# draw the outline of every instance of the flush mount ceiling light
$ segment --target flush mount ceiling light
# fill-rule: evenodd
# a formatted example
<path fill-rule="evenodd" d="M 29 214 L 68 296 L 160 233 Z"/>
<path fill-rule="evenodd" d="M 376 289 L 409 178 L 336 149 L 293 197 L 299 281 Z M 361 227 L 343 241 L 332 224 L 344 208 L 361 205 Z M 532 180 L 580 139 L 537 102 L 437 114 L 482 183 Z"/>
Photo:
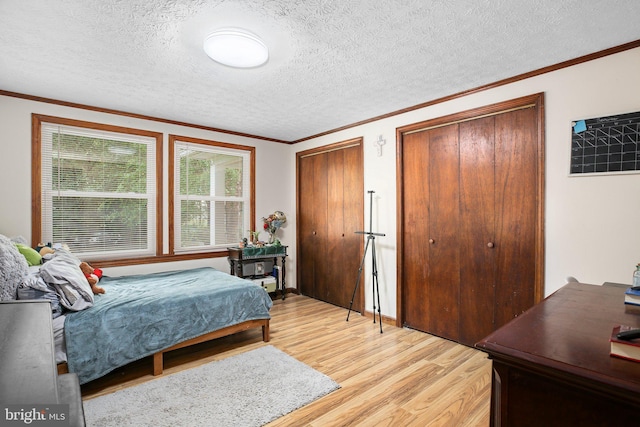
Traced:
<path fill-rule="evenodd" d="M 268 60 L 269 54 L 268 49 L 264 42 L 257 36 L 245 30 L 234 28 L 227 28 L 218 30 L 208 35 L 204 41 L 203 49 L 210 58 L 217 62 L 231 67 L 240 68 L 253 68 L 262 65 Z"/>

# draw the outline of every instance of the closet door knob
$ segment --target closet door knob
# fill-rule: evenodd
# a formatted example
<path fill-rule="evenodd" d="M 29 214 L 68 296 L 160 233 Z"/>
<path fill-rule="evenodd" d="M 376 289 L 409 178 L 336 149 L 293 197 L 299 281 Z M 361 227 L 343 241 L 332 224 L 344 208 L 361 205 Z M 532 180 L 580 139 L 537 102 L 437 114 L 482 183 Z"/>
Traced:
<path fill-rule="evenodd" d="M 487 247 L 490 248 L 494 248 L 494 246 L 495 246 L 493 242 L 489 242 L 488 244 L 487 242 Z"/>
<path fill-rule="evenodd" d="M 434 244 L 435 242 L 435 240 L 431 238 L 427 241 L 431 244 Z"/>

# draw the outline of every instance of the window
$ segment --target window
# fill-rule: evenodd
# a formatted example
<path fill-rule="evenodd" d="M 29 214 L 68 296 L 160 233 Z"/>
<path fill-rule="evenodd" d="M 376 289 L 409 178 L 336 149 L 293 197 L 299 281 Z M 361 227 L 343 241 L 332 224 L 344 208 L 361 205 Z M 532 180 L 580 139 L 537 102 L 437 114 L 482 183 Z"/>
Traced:
<path fill-rule="evenodd" d="M 38 133 L 34 143 L 34 160 L 40 162 L 40 177 L 34 176 L 34 201 L 40 204 L 38 209 L 34 208 L 34 238 L 42 242 L 66 243 L 72 252 L 82 258 L 95 260 L 136 257 L 155 255 L 158 251 L 158 241 L 161 237 L 161 219 L 158 215 L 157 194 L 161 194 L 161 175 L 157 170 L 156 152 L 162 149 L 162 134 L 133 129 L 34 115 L 34 133 Z"/>
<path fill-rule="evenodd" d="M 234 246 L 246 236 L 252 222 L 253 188 L 254 148 L 170 135 L 169 141 L 170 163 L 173 170 L 170 179 L 170 193 L 173 216 L 170 228 L 170 243 L 175 253 L 223 250 L 230 246 Z"/>

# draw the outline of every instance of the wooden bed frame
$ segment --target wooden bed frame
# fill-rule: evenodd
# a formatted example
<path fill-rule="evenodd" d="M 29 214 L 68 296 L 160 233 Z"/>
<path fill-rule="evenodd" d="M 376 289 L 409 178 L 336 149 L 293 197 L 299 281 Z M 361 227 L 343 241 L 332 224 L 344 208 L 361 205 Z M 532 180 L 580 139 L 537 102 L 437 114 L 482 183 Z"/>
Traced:
<path fill-rule="evenodd" d="M 182 342 L 153 354 L 153 375 L 155 376 L 163 374 L 163 354 L 170 351 L 186 347 L 230 335 L 250 329 L 258 327 L 262 327 L 262 338 L 264 342 L 269 342 L 270 338 L 269 327 L 269 319 L 258 319 L 256 320 L 251 320 L 217 330 Z M 58 375 L 69 372 L 67 363 L 64 362 L 57 365 Z"/>

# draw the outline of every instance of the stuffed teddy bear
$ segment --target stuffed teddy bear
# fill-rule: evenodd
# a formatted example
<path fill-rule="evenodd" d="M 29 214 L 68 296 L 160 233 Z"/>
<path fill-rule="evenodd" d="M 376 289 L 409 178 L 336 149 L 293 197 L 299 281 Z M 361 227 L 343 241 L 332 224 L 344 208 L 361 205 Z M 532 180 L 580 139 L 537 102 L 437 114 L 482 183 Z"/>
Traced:
<path fill-rule="evenodd" d="M 38 243 L 38 244 L 35 248 L 36 251 L 43 257 L 48 254 L 54 253 L 54 250 L 51 243 L 47 243 L 46 245 L 43 243 Z"/>
<path fill-rule="evenodd" d="M 99 280 L 102 276 L 102 270 L 93 268 L 86 262 L 81 262 L 80 267 L 86 278 L 91 287 L 93 294 L 101 294 L 105 293 L 104 288 L 97 286 Z"/>

